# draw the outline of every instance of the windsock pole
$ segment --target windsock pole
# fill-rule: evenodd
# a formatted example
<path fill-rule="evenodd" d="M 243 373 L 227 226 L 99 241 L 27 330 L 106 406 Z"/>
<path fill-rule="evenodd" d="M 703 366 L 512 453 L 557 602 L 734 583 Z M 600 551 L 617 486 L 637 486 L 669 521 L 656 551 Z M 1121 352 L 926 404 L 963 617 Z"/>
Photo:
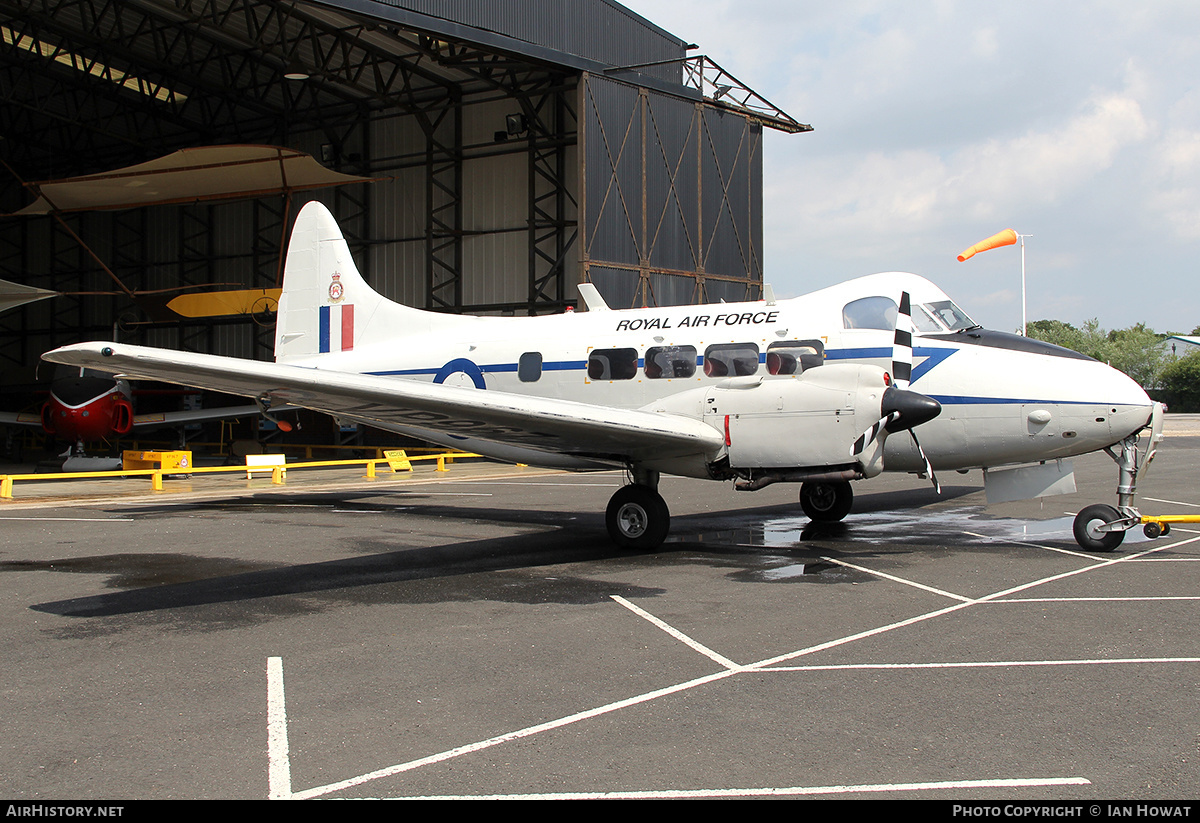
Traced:
<path fill-rule="evenodd" d="M 1032 236 L 1019 234 L 1011 228 L 1002 231 L 970 247 L 957 256 L 958 262 L 963 262 L 980 252 L 1008 245 L 1014 245 L 1019 239 L 1021 246 L 1021 281 L 1022 303 L 1022 323 L 1021 332 L 1022 336 L 1027 336 L 1026 291 L 1025 256 L 1025 247 L 1024 238 Z"/>
<path fill-rule="evenodd" d="M 1021 278 L 1022 300 L 1022 336 L 1027 337 L 1026 295 L 1026 279 L 1025 256 L 1025 239 L 1026 235 L 1018 235 L 1020 239 L 1021 251 Z"/>

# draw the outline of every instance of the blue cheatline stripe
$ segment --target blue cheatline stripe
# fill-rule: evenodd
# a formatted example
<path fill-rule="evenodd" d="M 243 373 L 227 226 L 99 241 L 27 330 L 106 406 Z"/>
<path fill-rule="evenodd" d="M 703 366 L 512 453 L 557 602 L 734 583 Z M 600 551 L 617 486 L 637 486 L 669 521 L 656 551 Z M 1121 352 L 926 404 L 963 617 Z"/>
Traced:
<path fill-rule="evenodd" d="M 437 375 L 442 367 L 425 367 L 420 368 L 377 371 L 368 373 L 377 376 Z M 543 363 L 543 371 L 576 370 L 583 370 L 586 366 L 586 361 L 560 361 Z M 480 370 L 485 373 L 494 372 L 518 372 L 518 363 L 502 363 L 480 366 Z"/>
<path fill-rule="evenodd" d="M 1095 400 L 1076 400 L 991 397 L 946 395 L 928 395 L 933 399 L 944 405 L 1018 405 L 1022 404 L 1039 405 L 1082 405 L 1141 408 L 1142 404 L 1135 404 L 1125 403 L 1113 404 Z"/>
<path fill-rule="evenodd" d="M 319 306 L 319 353 L 327 353 L 330 351 L 330 306 Z"/>

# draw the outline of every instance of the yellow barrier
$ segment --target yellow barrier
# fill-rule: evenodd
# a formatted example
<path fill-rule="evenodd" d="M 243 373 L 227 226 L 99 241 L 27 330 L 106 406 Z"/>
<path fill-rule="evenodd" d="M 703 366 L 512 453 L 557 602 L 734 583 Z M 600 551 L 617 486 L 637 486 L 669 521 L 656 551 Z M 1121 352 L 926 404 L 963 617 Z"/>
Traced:
<path fill-rule="evenodd" d="M 48 481 L 97 478 L 121 478 L 147 476 L 151 478 L 151 486 L 154 491 L 163 491 L 163 475 L 177 474 L 180 470 L 156 468 L 124 471 L 43 473 L 35 474 L 14 474 L 0 475 L 0 499 L 12 499 L 15 481 Z M 284 485 L 284 469 L 291 470 L 299 469 L 362 466 L 367 468 L 366 478 L 376 479 L 376 464 L 390 462 L 385 458 L 365 460 L 337 460 L 290 463 L 283 466 L 275 466 L 272 470 L 272 484 Z M 481 455 L 471 453 L 454 452 L 407 457 L 408 462 L 437 461 L 437 471 L 446 471 L 446 462 L 458 458 L 475 458 Z M 246 465 L 212 467 L 193 467 L 189 470 L 192 475 L 237 472 L 246 472 Z"/>

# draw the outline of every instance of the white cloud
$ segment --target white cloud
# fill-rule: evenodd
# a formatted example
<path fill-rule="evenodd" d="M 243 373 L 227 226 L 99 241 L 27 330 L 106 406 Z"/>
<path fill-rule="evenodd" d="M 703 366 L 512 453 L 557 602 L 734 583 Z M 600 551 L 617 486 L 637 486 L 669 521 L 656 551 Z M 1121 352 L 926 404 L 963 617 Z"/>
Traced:
<path fill-rule="evenodd" d="M 781 292 L 805 292 L 853 274 L 904 268 L 932 275 L 954 272 L 949 288 L 967 290 L 963 299 L 995 304 L 999 328 L 1014 328 L 1020 317 L 987 280 L 1010 275 L 1011 257 L 974 261 L 970 273 L 954 268 L 953 253 L 1008 225 L 1034 235 L 1030 262 L 1039 279 L 1031 287 L 1030 316 L 1047 316 L 1034 307 L 1073 312 L 1060 318 L 1077 323 L 1094 316 L 1111 329 L 1144 320 L 1157 328 L 1191 328 L 1200 322 L 1200 298 L 1192 284 L 1200 245 L 1200 89 L 1200 5 L 1184 0 L 1137 4 L 1108 0 L 1046 4 L 1016 0 L 993 12 L 967 1 L 909 4 L 854 0 L 836 4 L 714 0 L 630 0 L 627 4 L 668 30 L 691 39 L 732 73 L 817 132 L 766 138 L 764 211 L 767 275 Z M 1168 303 L 1128 299 L 1131 285 L 1147 281 L 1176 296 Z"/>
<path fill-rule="evenodd" d="M 805 178 L 805 189 L 814 195 L 793 203 L 799 210 L 799 221 L 813 237 L 837 234 L 868 239 L 872 234 L 923 231 L 935 226 L 1008 220 L 1019 209 L 1057 203 L 1112 166 L 1121 150 L 1145 139 L 1150 129 L 1136 101 L 1114 93 L 1088 102 L 1078 114 L 1049 130 L 955 147 L 944 154 L 899 148 L 893 152 L 843 153 L 811 162 L 796 161 L 795 173 Z M 777 203 L 789 197 L 782 180 L 770 188 L 770 200 Z"/>

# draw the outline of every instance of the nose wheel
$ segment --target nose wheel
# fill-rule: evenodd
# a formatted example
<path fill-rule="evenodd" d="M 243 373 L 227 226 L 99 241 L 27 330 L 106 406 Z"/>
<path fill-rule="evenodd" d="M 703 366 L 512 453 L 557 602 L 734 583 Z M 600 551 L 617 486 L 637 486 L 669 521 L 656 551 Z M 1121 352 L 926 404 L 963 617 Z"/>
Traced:
<path fill-rule="evenodd" d="M 611 539 L 619 548 L 640 551 L 650 551 L 661 545 L 667 535 L 670 525 L 669 507 L 655 489 L 645 485 L 631 484 L 620 489 L 611 498 L 606 511 L 606 528 Z"/>
<path fill-rule="evenodd" d="M 1166 533 L 1169 529 L 1142 517 L 1136 507 L 1136 486 L 1139 472 L 1143 472 L 1153 459 L 1156 445 L 1161 439 L 1163 405 L 1155 403 L 1146 427 L 1150 432 L 1149 442 L 1139 458 L 1138 443 L 1141 430 L 1121 440 L 1119 452 L 1110 447 L 1104 449 L 1118 466 L 1118 507 L 1099 504 L 1089 506 L 1080 511 L 1074 520 L 1073 531 L 1077 543 L 1087 551 L 1111 552 L 1122 543 L 1126 531 L 1145 523 L 1144 532 L 1147 537 L 1154 538 Z"/>
<path fill-rule="evenodd" d="M 1107 552 L 1114 551 L 1124 540 L 1125 530 L 1113 526 L 1122 521 L 1121 515 L 1114 507 L 1102 504 L 1095 504 L 1085 508 L 1078 513 L 1075 519 L 1073 529 L 1075 538 L 1080 547 L 1088 551 Z"/>

